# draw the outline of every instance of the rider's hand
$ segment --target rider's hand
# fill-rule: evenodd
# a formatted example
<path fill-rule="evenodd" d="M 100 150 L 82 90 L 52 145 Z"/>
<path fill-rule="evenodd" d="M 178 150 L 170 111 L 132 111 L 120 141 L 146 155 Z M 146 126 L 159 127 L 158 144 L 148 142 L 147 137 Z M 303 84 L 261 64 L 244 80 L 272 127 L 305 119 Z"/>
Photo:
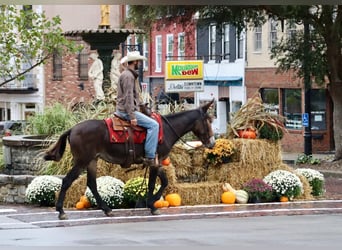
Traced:
<path fill-rule="evenodd" d="M 137 119 L 132 119 L 131 122 L 132 125 L 137 125 Z"/>

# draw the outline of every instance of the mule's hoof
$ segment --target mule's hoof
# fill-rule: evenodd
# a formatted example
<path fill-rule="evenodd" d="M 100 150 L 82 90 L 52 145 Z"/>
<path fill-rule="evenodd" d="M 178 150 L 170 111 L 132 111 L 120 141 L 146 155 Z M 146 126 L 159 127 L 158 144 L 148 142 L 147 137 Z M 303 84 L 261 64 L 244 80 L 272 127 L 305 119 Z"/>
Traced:
<path fill-rule="evenodd" d="M 109 217 L 115 216 L 114 215 L 112 211 L 108 211 L 104 213 L 106 214 L 105 215 Z"/>
<path fill-rule="evenodd" d="M 160 215 L 161 213 L 159 209 L 154 209 L 156 210 L 151 210 L 152 215 Z"/>
<path fill-rule="evenodd" d="M 67 220 L 68 218 L 68 217 L 64 212 L 63 214 L 59 214 L 58 218 L 61 220 Z"/>

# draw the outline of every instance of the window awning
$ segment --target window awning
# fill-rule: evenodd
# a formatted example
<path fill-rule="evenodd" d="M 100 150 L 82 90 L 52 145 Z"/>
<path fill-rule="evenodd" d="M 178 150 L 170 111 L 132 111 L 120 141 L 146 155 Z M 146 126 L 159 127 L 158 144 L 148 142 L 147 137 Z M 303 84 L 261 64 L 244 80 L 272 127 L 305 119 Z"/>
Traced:
<path fill-rule="evenodd" d="M 204 79 L 204 85 L 209 86 L 230 87 L 228 86 L 242 86 L 242 77 L 238 76 L 205 76 Z"/>

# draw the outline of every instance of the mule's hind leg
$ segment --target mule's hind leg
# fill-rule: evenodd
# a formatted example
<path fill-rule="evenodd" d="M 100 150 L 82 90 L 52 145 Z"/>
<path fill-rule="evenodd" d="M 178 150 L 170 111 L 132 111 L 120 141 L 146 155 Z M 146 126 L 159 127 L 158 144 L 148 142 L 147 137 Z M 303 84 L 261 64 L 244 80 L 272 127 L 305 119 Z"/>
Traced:
<path fill-rule="evenodd" d="M 97 160 L 92 160 L 88 166 L 87 173 L 87 185 L 91 191 L 95 198 L 99 208 L 101 208 L 107 216 L 111 216 L 112 215 L 111 213 L 112 211 L 108 206 L 103 200 L 99 194 L 97 190 L 96 177 L 96 170 Z"/>
<path fill-rule="evenodd" d="M 60 220 L 64 220 L 68 218 L 67 217 L 64 211 L 63 206 L 64 200 L 68 189 L 76 178 L 80 175 L 82 169 L 80 168 L 75 164 L 74 166 L 64 178 L 63 177 L 61 189 L 56 203 L 56 211 L 60 212 L 59 213 L 59 218 Z"/>

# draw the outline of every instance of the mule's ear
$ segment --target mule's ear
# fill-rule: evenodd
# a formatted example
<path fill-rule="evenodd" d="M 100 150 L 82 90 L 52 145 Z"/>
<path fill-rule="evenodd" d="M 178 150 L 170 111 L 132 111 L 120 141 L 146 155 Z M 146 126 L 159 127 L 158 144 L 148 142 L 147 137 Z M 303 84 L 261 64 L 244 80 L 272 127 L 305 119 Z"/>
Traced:
<path fill-rule="evenodd" d="M 202 107 L 203 112 L 206 113 L 210 106 L 212 106 L 214 102 L 215 98 L 214 97 L 211 101 L 204 105 Z"/>

